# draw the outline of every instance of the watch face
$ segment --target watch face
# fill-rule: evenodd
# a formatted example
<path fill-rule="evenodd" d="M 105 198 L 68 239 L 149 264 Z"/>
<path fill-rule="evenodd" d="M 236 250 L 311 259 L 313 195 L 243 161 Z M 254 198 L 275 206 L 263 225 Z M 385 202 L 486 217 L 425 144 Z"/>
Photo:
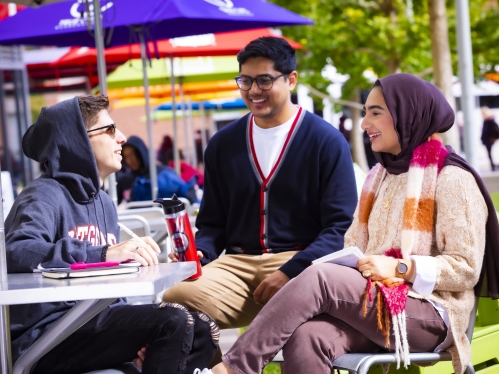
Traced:
<path fill-rule="evenodd" d="M 397 269 L 399 273 L 404 274 L 407 272 L 408 268 L 408 267 L 405 263 L 401 262 L 399 262 L 398 266 L 397 264 Z"/>

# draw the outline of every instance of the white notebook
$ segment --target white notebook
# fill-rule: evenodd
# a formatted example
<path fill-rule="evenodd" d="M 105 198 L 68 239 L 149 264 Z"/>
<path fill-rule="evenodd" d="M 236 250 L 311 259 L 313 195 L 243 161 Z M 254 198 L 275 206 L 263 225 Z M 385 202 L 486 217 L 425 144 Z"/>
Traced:
<path fill-rule="evenodd" d="M 41 272 L 44 277 L 59 279 L 88 277 L 121 274 L 134 273 L 139 271 L 140 264 L 137 266 L 122 266 L 122 265 L 111 267 L 101 267 L 91 268 L 85 269 L 75 270 L 68 268 L 53 269 L 43 270 Z"/>
<path fill-rule="evenodd" d="M 352 246 L 351 247 L 347 247 L 343 249 L 332 253 L 312 261 L 313 264 L 323 263 L 327 262 L 355 268 L 356 264 L 359 259 L 365 257 L 361 250 L 358 247 Z"/>

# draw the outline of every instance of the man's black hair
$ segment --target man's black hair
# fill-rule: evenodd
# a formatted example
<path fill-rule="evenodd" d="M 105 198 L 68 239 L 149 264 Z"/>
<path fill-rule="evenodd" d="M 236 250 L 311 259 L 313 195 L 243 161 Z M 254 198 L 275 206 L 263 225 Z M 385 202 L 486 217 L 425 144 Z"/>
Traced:
<path fill-rule="evenodd" d="M 241 67 L 249 58 L 262 57 L 268 59 L 274 62 L 274 69 L 284 74 L 288 74 L 295 70 L 296 70 L 296 60 L 295 51 L 285 39 L 276 37 L 261 37 L 252 41 L 238 53 L 237 58 L 239 65 L 239 69 L 241 72 Z"/>

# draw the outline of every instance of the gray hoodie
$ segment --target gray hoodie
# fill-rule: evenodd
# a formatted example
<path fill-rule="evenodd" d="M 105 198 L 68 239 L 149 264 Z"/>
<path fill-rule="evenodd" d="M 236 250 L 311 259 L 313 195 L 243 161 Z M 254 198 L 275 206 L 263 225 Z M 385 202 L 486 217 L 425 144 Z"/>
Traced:
<path fill-rule="evenodd" d="M 7 265 L 9 273 L 32 272 L 40 263 L 44 268 L 53 267 L 68 267 L 75 262 L 101 262 L 101 253 L 106 244 L 116 244 L 119 240 L 119 228 L 117 224 L 117 212 L 109 196 L 100 189 L 100 181 L 94 156 L 79 107 L 77 97 L 43 109 L 36 123 L 30 127 L 23 137 L 22 143 L 24 155 L 40 163 L 42 176 L 28 184 L 17 198 L 6 220 L 5 226 L 6 230 Z M 14 362 L 53 323 L 75 305 L 76 301 L 10 306 L 12 353 Z M 109 307 L 126 303 L 122 298 Z"/>

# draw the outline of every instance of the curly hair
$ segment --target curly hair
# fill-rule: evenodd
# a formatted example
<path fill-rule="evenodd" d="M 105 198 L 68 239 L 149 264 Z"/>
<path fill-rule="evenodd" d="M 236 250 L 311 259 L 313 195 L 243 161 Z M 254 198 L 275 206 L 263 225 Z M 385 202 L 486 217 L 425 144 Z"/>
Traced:
<path fill-rule="evenodd" d="M 102 110 L 109 110 L 109 100 L 107 96 L 103 95 L 97 96 L 90 95 L 86 96 L 78 96 L 78 102 L 85 126 L 87 130 L 97 123 L 98 113 Z"/>

